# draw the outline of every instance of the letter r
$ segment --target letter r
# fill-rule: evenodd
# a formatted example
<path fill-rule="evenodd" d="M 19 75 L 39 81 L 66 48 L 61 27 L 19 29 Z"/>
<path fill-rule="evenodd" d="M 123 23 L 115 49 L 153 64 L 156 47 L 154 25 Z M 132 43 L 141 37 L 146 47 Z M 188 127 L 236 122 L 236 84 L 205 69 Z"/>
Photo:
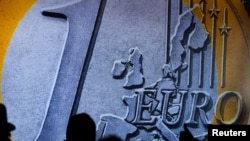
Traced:
<path fill-rule="evenodd" d="M 218 129 L 212 129 L 212 136 L 216 136 L 214 135 L 218 136 Z"/>
<path fill-rule="evenodd" d="M 191 124 L 198 124 L 197 118 L 200 117 L 204 124 L 207 124 L 208 122 L 207 115 L 206 117 L 206 112 L 203 110 L 207 109 L 210 101 L 210 96 L 205 92 L 195 91 L 191 93 L 192 97 L 192 104 L 190 116 L 188 120 L 187 119 L 186 123 Z"/>

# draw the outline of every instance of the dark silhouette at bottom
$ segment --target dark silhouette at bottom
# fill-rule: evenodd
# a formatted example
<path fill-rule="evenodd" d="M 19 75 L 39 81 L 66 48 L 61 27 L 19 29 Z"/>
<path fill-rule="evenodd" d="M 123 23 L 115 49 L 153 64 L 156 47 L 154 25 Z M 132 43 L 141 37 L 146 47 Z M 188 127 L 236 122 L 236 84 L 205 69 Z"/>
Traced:
<path fill-rule="evenodd" d="M 64 141 L 95 141 L 96 134 L 96 130 L 95 123 L 91 117 L 88 114 L 84 113 L 80 113 L 82 114 L 78 114 L 71 117 L 68 124 L 66 134 L 66 140 Z"/>
<path fill-rule="evenodd" d="M 64 141 L 96 141 L 96 127 L 95 123 L 91 117 L 87 114 L 86 113 L 82 113 L 70 117 L 67 127 L 66 136 L 66 140 Z M 11 131 L 15 130 L 15 126 L 7 121 L 7 114 L 6 107 L 2 104 L 0 102 L 0 141 L 10 141 Z M 198 141 L 198 140 L 194 138 L 187 128 L 186 124 L 185 126 L 184 124 L 184 130 L 180 135 L 180 141 Z M 97 140 L 100 141 L 122 141 L 120 138 L 114 135 L 113 135 Z"/>
<path fill-rule="evenodd" d="M 80 113 L 82 114 L 78 114 L 71 117 L 68 123 L 66 134 L 66 140 L 64 141 L 96 141 L 96 127 L 95 123 L 91 117 L 88 114 L 84 113 Z M 199 140 L 195 139 L 189 131 L 186 124 L 184 124 L 184 131 L 181 132 L 180 135 L 179 141 L 197 141 Z M 114 135 L 110 135 L 100 139 L 97 140 L 99 141 L 121 141 L 123 140 Z"/>
<path fill-rule="evenodd" d="M 180 137 L 179 141 L 197 141 L 199 140 L 195 139 L 189 131 L 186 124 L 184 124 L 184 131 L 180 133 Z"/>
<path fill-rule="evenodd" d="M 70 117 L 67 127 L 66 134 L 66 140 L 64 141 L 96 141 L 96 126 L 94 121 L 88 114 L 84 113 L 81 113 Z M 98 140 L 99 141 L 122 141 L 121 139 L 117 137 L 112 135 Z"/>
<path fill-rule="evenodd" d="M 9 123 L 8 122 L 7 117 L 7 113 L 5 105 L 0 103 L 0 141 L 11 141 L 10 138 L 11 134 L 10 132 L 14 130 L 15 130 L 15 126 L 13 124 Z"/>
<path fill-rule="evenodd" d="M 96 127 L 95 123 L 91 117 L 87 114 L 86 113 L 82 113 L 73 116 L 70 118 L 67 126 L 66 136 L 66 140 L 64 141 L 96 141 Z M 10 141 L 11 131 L 15 130 L 15 126 L 7 121 L 7 114 L 6 107 L 2 104 L 0 102 L 0 141 Z M 184 124 L 184 130 L 180 135 L 180 141 L 198 141 L 198 140 L 194 138 L 187 128 L 186 124 L 185 126 Z M 114 135 L 113 135 L 97 140 L 100 141 L 122 141 L 120 138 Z"/>

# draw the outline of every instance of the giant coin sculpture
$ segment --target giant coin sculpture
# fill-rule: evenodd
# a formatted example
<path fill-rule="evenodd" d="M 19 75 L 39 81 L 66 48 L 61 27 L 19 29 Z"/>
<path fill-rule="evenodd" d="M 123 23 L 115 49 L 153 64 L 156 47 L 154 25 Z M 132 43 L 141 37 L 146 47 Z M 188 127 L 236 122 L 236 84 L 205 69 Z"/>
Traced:
<path fill-rule="evenodd" d="M 16 129 L 12 134 L 14 140 L 60 141 L 66 139 L 66 129 L 70 117 L 80 113 L 88 113 L 96 123 L 96 139 L 104 138 L 114 134 L 123 140 L 131 141 L 142 140 L 165 140 L 178 141 L 185 125 L 195 139 L 206 140 L 208 132 L 207 124 L 248 124 L 249 114 L 249 101 L 250 67 L 249 49 L 250 45 L 250 20 L 240 0 L 161 0 L 157 1 L 143 0 L 94 0 L 90 1 L 86 0 L 71 1 L 61 0 L 45 1 L 36 1 L 18 24 L 9 44 L 5 46 L 6 50 L 2 72 L 2 101 L 8 109 L 9 121 L 15 125 Z M 0 41 L 5 40 L 3 35 Z"/>

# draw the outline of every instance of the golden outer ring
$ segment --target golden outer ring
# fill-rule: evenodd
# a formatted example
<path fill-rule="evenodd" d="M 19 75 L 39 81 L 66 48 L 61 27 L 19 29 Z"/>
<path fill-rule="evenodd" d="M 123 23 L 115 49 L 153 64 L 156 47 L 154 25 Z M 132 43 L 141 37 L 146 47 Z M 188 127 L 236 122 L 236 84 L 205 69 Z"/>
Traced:
<path fill-rule="evenodd" d="M 229 125 L 229 124 L 233 124 L 236 123 L 236 122 L 239 118 L 242 112 L 243 106 L 243 101 L 242 97 L 238 92 L 232 91 L 228 91 L 223 93 L 219 96 L 218 95 L 218 99 L 216 103 L 215 112 L 215 118 L 221 122 L 221 123 Z M 237 97 L 237 111 L 235 115 L 232 119 L 228 120 L 225 120 L 222 116 L 224 109 L 225 108 L 224 105 L 226 101 L 233 97 L 237 96 L 235 97 Z"/>

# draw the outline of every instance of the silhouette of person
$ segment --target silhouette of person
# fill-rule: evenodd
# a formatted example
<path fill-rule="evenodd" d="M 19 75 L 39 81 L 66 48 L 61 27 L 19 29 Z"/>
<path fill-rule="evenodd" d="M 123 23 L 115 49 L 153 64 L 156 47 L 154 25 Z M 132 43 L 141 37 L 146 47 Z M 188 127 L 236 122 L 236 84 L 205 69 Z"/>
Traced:
<path fill-rule="evenodd" d="M 184 124 L 184 131 L 181 132 L 180 135 L 179 141 L 198 141 L 198 139 L 195 139 L 192 135 L 187 128 L 187 126 L 188 125 Z"/>
<path fill-rule="evenodd" d="M 66 136 L 66 140 L 64 141 L 95 141 L 96 135 L 96 127 L 95 123 L 91 117 L 87 114 L 86 113 L 82 113 L 70 117 L 67 127 Z"/>
<path fill-rule="evenodd" d="M 7 113 L 5 105 L 0 103 L 0 141 L 10 141 L 11 131 L 15 130 L 15 126 L 13 124 L 9 123 L 8 122 L 7 117 Z"/>

